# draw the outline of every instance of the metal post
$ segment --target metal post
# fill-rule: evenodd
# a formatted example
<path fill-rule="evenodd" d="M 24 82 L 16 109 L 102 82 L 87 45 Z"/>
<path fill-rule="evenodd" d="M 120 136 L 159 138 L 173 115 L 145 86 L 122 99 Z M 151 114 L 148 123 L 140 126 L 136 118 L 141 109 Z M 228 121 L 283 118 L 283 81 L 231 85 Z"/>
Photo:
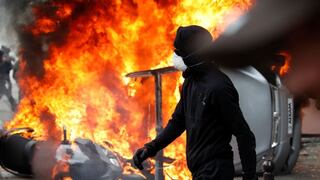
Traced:
<path fill-rule="evenodd" d="M 163 68 L 155 69 L 142 71 L 134 72 L 127 74 L 126 77 L 136 78 L 139 77 L 149 77 L 153 76 L 155 79 L 155 97 L 156 103 L 155 101 L 156 119 L 156 131 L 158 136 L 161 132 L 162 130 L 162 123 L 163 125 L 162 118 L 162 86 L 161 75 L 171 73 L 179 71 L 173 67 L 165 67 Z M 163 165 L 163 151 L 159 151 L 161 152 L 158 152 L 156 157 L 155 172 L 155 180 L 164 180 Z"/>
<path fill-rule="evenodd" d="M 156 109 L 156 132 L 158 136 L 161 132 L 163 127 L 162 126 L 162 84 L 161 74 L 160 73 L 156 73 L 154 74 L 155 80 L 155 89 L 156 95 L 155 99 L 156 103 L 155 105 Z M 155 180 L 164 180 L 163 167 L 163 152 L 162 150 L 158 152 L 156 157 L 155 172 Z"/>

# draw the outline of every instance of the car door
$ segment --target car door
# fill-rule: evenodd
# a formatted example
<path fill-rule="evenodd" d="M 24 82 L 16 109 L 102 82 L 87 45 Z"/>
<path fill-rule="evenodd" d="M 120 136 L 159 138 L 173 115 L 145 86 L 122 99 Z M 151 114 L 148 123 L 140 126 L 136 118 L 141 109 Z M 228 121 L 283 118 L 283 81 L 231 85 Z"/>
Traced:
<path fill-rule="evenodd" d="M 256 139 L 257 165 L 257 169 L 259 170 L 263 161 L 262 157 L 269 153 L 271 145 L 272 137 L 272 123 L 273 119 L 272 114 L 273 111 L 272 106 L 271 90 L 269 84 L 265 78 L 253 67 L 249 66 L 241 69 L 230 69 L 222 68 L 221 70 L 228 75 L 234 84 L 239 93 L 240 107 L 247 122 L 255 135 Z M 231 143 L 233 148 L 234 154 L 234 161 L 236 172 L 241 172 L 241 165 L 238 150 L 237 144 L 234 136 Z"/>

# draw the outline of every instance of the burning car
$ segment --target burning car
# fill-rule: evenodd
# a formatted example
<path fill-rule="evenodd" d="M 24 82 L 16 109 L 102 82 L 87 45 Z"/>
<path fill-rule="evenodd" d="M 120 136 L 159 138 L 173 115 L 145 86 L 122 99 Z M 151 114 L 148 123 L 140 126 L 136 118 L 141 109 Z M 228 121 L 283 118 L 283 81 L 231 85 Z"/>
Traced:
<path fill-rule="evenodd" d="M 275 75 L 273 81 L 267 78 L 255 68 L 250 66 L 242 69 L 220 69 L 230 77 L 238 91 L 240 96 L 240 105 L 244 115 L 249 125 L 256 136 L 257 152 L 257 168 L 258 172 L 262 172 L 262 163 L 266 160 L 272 160 L 275 165 L 275 172 L 281 173 L 289 173 L 294 166 L 298 156 L 300 147 L 301 125 L 298 114 L 294 108 L 294 100 L 292 96 L 282 84 L 279 76 Z M 137 172 L 132 171 L 128 176 L 123 174 L 125 164 L 131 167 L 130 160 L 124 158 L 119 154 L 112 151 L 105 146 L 99 145 L 90 140 L 78 138 L 71 143 L 66 139 L 66 131 L 64 128 L 64 138 L 61 144 L 57 147 L 54 155 L 58 169 L 53 175 L 54 179 L 62 179 L 65 177 L 71 177 L 74 179 L 89 179 L 93 177 L 96 179 L 143 179 L 153 177 L 151 171 Z M 32 168 L 31 161 L 37 146 L 38 142 L 31 139 L 24 138 L 16 133 L 9 132 L 1 137 L 1 165 L 10 172 L 15 174 L 28 176 L 32 175 Z M 156 96 L 161 89 L 161 75 L 177 71 L 171 67 L 152 70 L 137 72 L 128 74 L 129 77 L 145 77 L 152 76 L 156 77 L 157 84 Z M 232 144 L 234 152 L 234 162 L 237 173 L 241 172 L 240 160 L 235 139 L 233 139 Z M 161 102 L 162 96 L 157 96 L 157 104 Z M 163 157 L 158 157 L 157 161 L 163 164 Z M 161 173 L 158 168 L 156 164 L 155 173 Z M 10 160 L 12 156 L 19 157 L 14 161 Z M 161 110 L 159 105 L 157 111 Z M 33 131 L 27 128 L 26 131 Z M 161 121 L 156 122 L 161 123 Z"/>
<path fill-rule="evenodd" d="M 153 109 L 156 105 L 153 91 L 154 83 L 150 78 L 130 82 L 123 75 L 135 70 L 163 67 L 169 64 L 174 29 L 181 25 L 196 24 L 203 26 L 210 30 L 216 39 L 230 20 L 234 19 L 250 8 L 253 4 L 251 0 L 231 0 L 221 3 L 210 0 L 202 1 L 185 0 L 181 1 L 65 1 L 61 0 L 45 1 L 17 1 L 9 0 L 5 1 L 12 16 L 13 24 L 17 29 L 20 47 L 19 86 L 21 90 L 21 100 L 14 117 L 4 127 L 8 129 L 23 127 L 34 128 L 33 138 L 29 139 L 16 134 L 3 137 L 4 147 L 2 155 L 4 167 L 28 175 L 37 168 L 30 161 L 30 153 L 43 141 L 53 138 L 60 143 L 63 125 L 70 130 L 70 139 L 75 145 L 60 145 L 64 155 L 62 167 L 78 167 L 71 163 L 87 161 L 72 161 L 69 152 L 75 146 L 74 156 L 81 154 L 77 149 L 88 144 L 90 151 L 102 145 L 103 151 L 110 151 L 117 159 L 109 162 L 101 160 L 101 164 L 116 162 L 123 163 L 122 157 L 131 158 L 134 150 L 156 134 L 154 130 L 155 114 L 158 118 L 156 122 L 165 124 L 179 98 L 179 87 L 180 83 L 178 74 L 163 77 L 163 96 L 162 113 Z M 271 158 L 273 153 L 277 169 L 282 169 L 281 159 L 290 160 L 295 158 L 288 158 L 291 151 L 290 140 L 296 133 L 288 134 L 288 127 L 299 127 L 287 121 L 288 104 L 286 98 L 290 99 L 283 85 L 271 84 L 260 74 L 254 70 L 228 71 L 240 93 L 241 106 L 250 125 L 257 137 L 257 151 L 261 161 L 262 157 Z M 164 150 L 164 155 L 176 160 L 168 167 L 161 168 L 161 163 L 156 163 L 156 174 L 163 170 L 165 175 L 174 179 L 186 179 L 191 176 L 185 161 L 185 138 L 181 137 Z M 157 102 L 161 102 L 161 93 L 158 88 Z M 249 92 L 260 92 L 253 99 Z M 103 145 L 105 140 L 109 140 L 112 147 Z M 57 163 L 56 149 L 51 156 Z M 90 141 L 76 141 L 80 136 Z M 158 75 L 157 85 L 161 85 L 161 79 Z M 131 174 L 141 173 L 130 169 Z M 16 157 L 15 163 L 8 157 Z M 159 158 L 156 162 L 163 162 L 164 158 Z M 16 163 L 21 163 L 22 169 Z"/>

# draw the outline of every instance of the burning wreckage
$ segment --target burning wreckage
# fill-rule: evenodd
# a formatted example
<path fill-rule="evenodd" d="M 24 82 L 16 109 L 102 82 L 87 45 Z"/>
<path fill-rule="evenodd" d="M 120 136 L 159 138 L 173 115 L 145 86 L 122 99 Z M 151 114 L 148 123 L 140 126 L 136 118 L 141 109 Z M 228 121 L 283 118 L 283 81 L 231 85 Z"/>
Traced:
<path fill-rule="evenodd" d="M 156 115 L 164 120 L 162 125 L 167 123 L 179 98 L 179 88 L 181 84 L 181 76 L 178 72 L 163 76 L 163 92 L 162 113 L 156 112 L 154 90 L 154 81 L 150 78 L 127 78 L 125 74 L 139 70 L 160 68 L 170 65 L 174 32 L 180 25 L 198 24 L 210 30 L 215 38 L 220 34 L 230 21 L 249 9 L 252 4 L 251 0 L 227 0 L 222 3 L 216 3 L 211 0 L 195 1 L 190 0 L 176 1 L 97 1 L 77 0 L 73 1 L 57 0 L 5 0 L 0 3 L 5 5 L 13 25 L 16 29 L 19 41 L 19 71 L 17 75 L 21 92 L 21 98 L 15 114 L 11 121 L 4 125 L 7 130 L 23 127 L 31 127 L 34 131 L 31 139 L 10 133 L 2 138 L 2 142 L 6 143 L 3 156 L 4 160 L 2 164 L 9 169 L 25 174 L 30 174 L 31 170 L 37 176 L 50 174 L 57 161 L 54 157 L 62 136 L 62 126 L 66 127 L 71 145 L 60 145 L 63 151 L 68 146 L 95 152 L 89 159 L 100 159 L 98 152 L 109 152 L 118 158 L 112 161 L 102 157 L 100 164 L 109 165 L 118 171 L 128 174 L 141 174 L 148 178 L 149 172 L 140 172 L 128 165 L 126 160 L 132 157 L 134 150 L 148 140 L 154 137 L 160 128 L 155 128 Z M 184 135 L 163 151 L 164 157 L 170 158 L 157 159 L 155 164 L 152 159 L 149 170 L 154 174 L 162 176 L 160 172 L 163 161 L 168 161 L 168 165 L 163 168 L 165 178 L 186 179 L 192 176 L 186 166 L 185 156 L 186 138 Z M 73 176 L 74 170 L 81 167 L 77 162 L 69 166 Z M 47 147 L 39 148 L 48 141 L 53 141 L 53 150 Z M 12 162 L 11 155 L 20 159 Z M 53 168 L 43 167 L 42 161 Z M 120 167 L 115 166 L 112 162 L 118 162 Z M 34 150 L 35 154 L 34 159 L 30 156 Z M 91 140 L 79 140 L 78 137 Z M 37 156 L 45 156 L 36 160 Z"/>
<path fill-rule="evenodd" d="M 118 153 L 112 151 L 112 144 L 106 141 L 104 142 L 104 146 L 98 144 L 89 139 L 77 138 L 72 142 L 67 139 L 67 131 L 65 127 L 63 129 L 63 139 L 60 144 L 53 146 L 54 152 L 55 161 L 52 170 L 52 179 L 57 180 L 62 180 L 69 177 L 75 180 L 89 180 L 93 179 L 102 180 L 113 180 L 117 179 L 130 180 L 157 179 L 163 179 L 163 163 L 171 164 L 174 160 L 163 156 L 162 152 L 157 155 L 155 167 L 148 161 L 143 164 L 147 167 L 145 170 L 134 170 L 132 159 L 127 159 L 123 157 Z M 33 129 L 31 128 L 15 128 L 8 131 L 4 131 L 0 137 L 0 164 L 3 169 L 15 175 L 23 177 L 33 177 L 33 172 L 32 161 L 37 150 L 41 149 L 41 141 L 34 140 L 32 137 Z M 172 67 L 167 67 L 165 68 L 136 72 L 127 74 L 126 76 L 131 78 L 144 77 L 154 77 L 155 81 L 156 109 L 156 121 L 157 133 L 160 133 L 162 129 L 162 109 L 161 105 L 162 101 L 162 75 L 178 71 Z M 124 173 L 124 166 L 130 166 L 131 171 Z M 153 174 L 153 170 L 155 170 L 155 174 Z"/>
<path fill-rule="evenodd" d="M 143 171 L 144 174 L 123 174 L 123 166 L 128 163 L 131 164 L 131 160 L 125 159 L 118 154 L 103 146 L 99 145 L 88 139 L 77 138 L 72 142 L 68 141 L 66 137 L 66 131 L 64 128 L 64 138 L 58 146 L 56 146 L 55 155 L 56 164 L 53 170 L 52 179 L 57 180 L 62 180 L 66 178 L 71 178 L 75 180 L 82 180 L 99 179 L 103 180 L 110 179 L 139 180 L 153 177 L 150 170 L 151 169 Z M 32 159 L 33 159 L 37 149 L 41 148 L 41 141 L 37 141 L 23 136 L 34 131 L 30 128 L 18 128 L 10 131 L 3 132 L 3 133 L 0 139 L 1 147 L 0 154 L 1 152 L 0 162 L 3 169 L 15 175 L 22 177 L 32 177 L 33 175 Z"/>
<path fill-rule="evenodd" d="M 15 23 L 21 22 L 20 17 L 24 17 L 31 13 L 31 21 L 24 24 L 17 24 L 21 50 L 18 78 L 22 96 L 14 118 L 4 126 L 8 131 L 1 136 L 1 166 L 15 174 L 29 176 L 33 174 L 40 177 L 42 172 L 50 175 L 48 179 L 113 179 L 148 179 L 166 177 L 173 179 L 187 179 L 191 177 L 185 161 L 185 136 L 179 138 L 156 157 L 156 162 L 151 161 L 145 171 L 139 171 L 132 166 L 130 160 L 133 151 L 149 138 L 153 137 L 161 130 L 161 126 L 166 123 L 179 99 L 179 88 L 181 84 L 181 75 L 173 72 L 170 76 L 163 76 L 163 84 L 160 77 L 162 72 L 171 72 L 170 68 L 157 71 L 148 71 L 130 74 L 131 80 L 124 74 L 141 69 L 154 69 L 169 65 L 174 30 L 180 25 L 197 24 L 209 29 L 216 39 L 229 23 L 227 17 L 234 19 L 250 8 L 252 4 L 252 0 L 227 0 L 222 3 L 215 3 L 211 0 L 197 1 L 187 0 L 179 1 L 71 1 L 57 0 L 32 2 L 19 0 L 18 8 L 6 8 L 10 10 L 22 10 L 21 4 L 29 5 L 23 13 L 13 11 Z M 272 84 L 252 67 L 246 70 L 230 71 L 229 75 L 235 79 L 239 92 L 252 99 L 252 93 L 260 92 L 266 94 L 253 99 L 255 104 L 268 102 L 268 106 L 259 109 L 253 114 L 247 109 L 243 109 L 249 124 L 257 135 L 257 150 L 260 166 L 262 159 L 270 153 L 270 149 L 275 148 L 276 169 L 280 171 L 284 166 L 293 167 L 297 150 L 292 158 L 290 152 L 296 149 L 292 144 L 294 122 L 284 120 L 293 117 L 288 115 L 289 97 L 285 94 L 279 98 L 278 94 L 284 92 L 282 84 L 275 77 Z M 243 107 L 250 107 L 247 101 L 242 101 Z M 156 81 L 156 97 L 152 90 Z M 51 138 L 54 143 L 44 146 Z M 150 80 L 149 76 L 155 77 L 155 82 Z M 66 130 L 62 131 L 64 125 L 68 131 L 68 140 Z M 165 101 L 161 102 L 161 96 L 166 97 Z M 163 162 L 171 165 L 164 168 Z M 17 1 L 5 0 L 9 4 Z M 240 165 L 237 156 L 235 164 Z M 19 127 L 31 127 L 20 130 Z M 278 114 L 282 109 L 285 113 Z M 43 156 L 39 160 L 36 156 Z"/>
<path fill-rule="evenodd" d="M 301 125 L 299 118 L 299 114 L 295 109 L 294 100 L 283 85 L 282 85 L 278 75 L 273 72 L 270 67 L 248 67 L 234 70 L 222 68 L 221 70 L 225 72 L 231 78 L 240 94 L 240 103 L 249 125 L 255 133 L 257 140 L 257 168 L 258 172 L 262 172 L 262 167 L 264 162 L 274 162 L 274 172 L 289 173 L 294 166 L 298 156 L 300 147 Z M 171 158 L 164 157 L 161 151 L 156 157 L 155 163 L 149 162 L 145 163 L 146 170 L 140 171 L 134 167 L 131 159 L 126 159 L 119 153 L 114 150 L 112 143 L 105 141 L 103 145 L 96 143 L 89 139 L 77 138 L 72 142 L 67 139 L 67 133 L 65 127 L 63 130 L 63 139 L 60 143 L 53 146 L 54 151 L 50 154 L 54 157 L 53 167 L 51 171 L 53 179 L 59 180 L 66 178 L 71 178 L 75 180 L 106 179 L 121 179 L 128 180 L 151 179 L 164 179 L 164 168 L 163 164 L 172 164 L 175 160 Z M 14 174 L 21 176 L 31 177 L 34 169 L 31 165 L 37 150 L 44 151 L 41 146 L 41 141 L 33 140 L 30 135 L 34 130 L 30 128 L 17 128 L 3 133 L 0 140 L 1 146 L 1 166 L 6 170 Z M 156 128 L 157 134 L 162 130 L 162 110 L 161 106 L 162 100 L 162 75 L 178 71 L 172 67 L 167 67 L 158 69 L 136 72 L 127 74 L 127 77 L 136 78 L 154 77 L 155 82 L 156 118 Z M 240 160 L 237 151 L 237 145 L 233 139 L 232 145 L 235 152 L 235 167 L 238 174 L 241 174 Z M 250 106 L 244 97 L 250 97 L 252 93 L 257 91 L 261 92 L 250 103 L 256 104 L 256 111 L 252 112 Z M 287 68 L 283 61 L 281 69 L 283 71 Z"/>

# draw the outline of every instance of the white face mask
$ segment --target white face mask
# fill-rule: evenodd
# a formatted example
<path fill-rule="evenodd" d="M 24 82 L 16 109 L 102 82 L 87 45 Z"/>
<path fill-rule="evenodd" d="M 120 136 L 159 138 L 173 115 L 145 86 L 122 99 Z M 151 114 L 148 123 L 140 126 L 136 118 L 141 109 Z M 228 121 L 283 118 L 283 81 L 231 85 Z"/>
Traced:
<path fill-rule="evenodd" d="M 185 71 L 187 68 L 187 67 L 184 62 L 181 56 L 179 56 L 175 53 L 174 52 L 172 59 L 173 64 L 175 68 L 181 71 Z"/>

